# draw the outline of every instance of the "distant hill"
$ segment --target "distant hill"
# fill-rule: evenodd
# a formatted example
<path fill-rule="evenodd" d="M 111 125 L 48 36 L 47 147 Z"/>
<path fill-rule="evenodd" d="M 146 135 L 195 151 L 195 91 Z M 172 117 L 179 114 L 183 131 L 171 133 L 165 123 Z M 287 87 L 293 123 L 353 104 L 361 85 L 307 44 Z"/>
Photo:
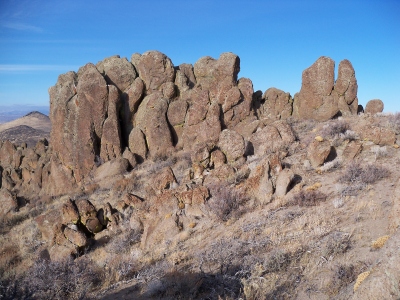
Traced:
<path fill-rule="evenodd" d="M 4 106 L 0 105 L 0 124 L 6 123 L 15 120 L 24 116 L 30 112 L 35 111 L 37 111 L 45 115 L 49 115 L 49 106 L 40 106 L 22 105 L 18 105 Z"/>
<path fill-rule="evenodd" d="M 51 123 L 49 117 L 37 111 L 33 111 L 22 117 L 17 119 L 0 125 L 0 140 L 9 140 L 17 144 L 25 142 L 27 143 L 29 147 L 34 146 L 39 139 L 45 138 L 49 139 L 50 135 L 51 127 Z"/>

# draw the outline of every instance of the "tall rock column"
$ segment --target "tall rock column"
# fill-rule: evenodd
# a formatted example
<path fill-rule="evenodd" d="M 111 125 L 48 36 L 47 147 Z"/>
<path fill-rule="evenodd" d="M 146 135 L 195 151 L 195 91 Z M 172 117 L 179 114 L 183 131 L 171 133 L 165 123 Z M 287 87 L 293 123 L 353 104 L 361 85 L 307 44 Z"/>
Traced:
<path fill-rule="evenodd" d="M 331 58 L 322 56 L 310 67 L 303 71 L 302 78 L 302 86 L 300 92 L 295 95 L 293 107 L 293 115 L 302 119 L 314 119 L 318 121 L 325 121 L 330 119 L 339 114 L 356 114 L 358 105 L 357 94 L 357 83 L 354 70 L 351 64 L 348 60 L 343 60 L 339 65 L 339 74 L 335 85 L 334 74 L 335 63 Z"/>
<path fill-rule="evenodd" d="M 101 138 L 103 133 L 103 124 L 106 117 L 108 102 L 108 89 L 106 81 L 93 64 L 88 64 L 78 70 L 78 74 L 71 72 L 60 76 L 56 85 L 50 88 L 50 118 L 53 125 L 51 133 L 51 144 L 53 151 L 54 161 L 58 161 L 64 166 L 72 171 L 76 182 L 81 182 L 89 173 L 93 169 L 96 158 L 100 153 Z"/>

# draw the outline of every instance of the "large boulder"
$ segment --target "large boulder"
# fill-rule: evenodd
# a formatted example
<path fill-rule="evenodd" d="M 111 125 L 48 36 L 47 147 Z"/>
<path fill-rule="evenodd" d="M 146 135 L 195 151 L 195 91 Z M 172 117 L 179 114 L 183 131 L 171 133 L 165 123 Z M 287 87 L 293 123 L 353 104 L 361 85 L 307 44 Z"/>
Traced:
<path fill-rule="evenodd" d="M 327 159 L 332 149 L 330 142 L 330 141 L 326 140 L 318 141 L 320 140 L 315 140 L 309 145 L 308 149 L 307 156 L 311 163 L 312 167 L 316 168 L 322 165 Z"/>
<path fill-rule="evenodd" d="M 164 54 L 158 51 L 149 51 L 141 55 L 137 63 L 137 67 L 139 74 L 140 78 L 144 81 L 146 88 L 149 93 L 154 90 L 158 90 L 164 83 L 169 82 L 174 82 L 175 78 L 175 72 L 173 64 L 171 60 Z"/>
<path fill-rule="evenodd" d="M 84 247 L 87 245 L 88 241 L 87 237 L 86 236 L 83 232 L 66 227 L 64 230 L 64 234 L 66 239 L 76 246 L 79 247 Z"/>
<path fill-rule="evenodd" d="M 105 78 L 108 84 L 111 84 L 115 86 L 121 91 L 126 90 L 133 82 L 137 76 L 136 72 L 132 64 L 125 58 L 121 58 L 117 55 L 107 58 L 102 61 L 96 64 L 96 66 L 99 71 Z"/>
<path fill-rule="evenodd" d="M 222 107 L 222 115 L 223 127 L 232 128 L 250 114 L 252 101 L 253 87 L 251 80 L 242 77 L 238 82 L 237 77 L 240 70 L 240 60 L 238 56 L 232 53 L 222 53 L 218 60 L 208 56 L 200 58 L 194 65 L 194 72 L 198 85 L 204 91 L 208 91 L 210 102 L 218 102 Z"/>
<path fill-rule="evenodd" d="M 276 187 L 275 194 L 277 197 L 281 197 L 285 196 L 295 175 L 294 174 L 292 170 L 288 169 L 285 169 L 280 172 L 279 173 L 276 180 Z"/>
<path fill-rule="evenodd" d="M 174 145 L 181 146 L 182 142 L 182 137 L 183 129 L 185 122 L 186 115 L 188 108 L 188 104 L 186 100 L 180 98 L 176 101 L 171 102 L 169 105 L 167 115 L 168 121 L 171 126 L 171 132 L 173 140 Z"/>
<path fill-rule="evenodd" d="M 0 165 L 4 167 L 14 167 L 14 155 L 16 151 L 16 148 L 14 144 L 7 140 L 0 144 Z"/>
<path fill-rule="evenodd" d="M 193 66 L 190 64 L 180 64 L 176 69 L 175 85 L 177 86 L 181 96 L 183 95 L 185 91 L 191 89 L 195 86 L 197 82 L 194 73 Z"/>
<path fill-rule="evenodd" d="M 245 143 L 243 137 L 238 133 L 233 130 L 226 129 L 221 132 L 218 145 L 221 150 L 225 155 L 228 161 L 229 162 L 233 162 L 244 156 L 245 150 Z"/>
<path fill-rule="evenodd" d="M 386 145 L 392 146 L 396 141 L 396 136 L 395 132 L 388 128 L 382 128 L 378 126 L 371 125 L 367 125 L 360 128 L 360 135 L 362 139 L 371 141 L 376 144 L 381 146 Z"/>
<path fill-rule="evenodd" d="M 384 107 L 384 103 L 379 99 L 369 100 L 364 111 L 364 113 L 375 114 L 383 112 Z"/>
<path fill-rule="evenodd" d="M 190 150 L 196 148 L 200 144 L 206 144 L 210 146 L 216 145 L 218 143 L 219 137 L 221 130 L 221 125 L 220 120 L 221 110 L 220 105 L 216 102 L 211 104 L 207 104 L 207 111 L 205 115 L 205 119 L 196 124 L 190 125 L 188 121 L 185 122 L 182 135 L 183 148 L 186 150 Z M 189 116 L 189 110 L 186 116 L 186 120 L 188 120 Z"/>

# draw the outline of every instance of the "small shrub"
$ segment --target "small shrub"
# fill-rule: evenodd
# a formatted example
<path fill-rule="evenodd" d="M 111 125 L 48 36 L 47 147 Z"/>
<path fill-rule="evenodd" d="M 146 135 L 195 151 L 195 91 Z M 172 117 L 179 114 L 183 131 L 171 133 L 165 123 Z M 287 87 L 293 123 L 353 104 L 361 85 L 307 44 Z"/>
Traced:
<path fill-rule="evenodd" d="M 95 269 L 91 262 L 84 260 L 73 261 L 72 259 L 67 259 L 62 261 L 57 261 L 37 260 L 34 264 L 28 271 L 24 281 L 24 285 L 26 289 L 27 294 L 32 295 L 34 299 L 84 299 L 87 293 L 101 282 L 101 274 L 100 270 Z"/>
<path fill-rule="evenodd" d="M 347 183 L 353 183 L 357 181 L 358 181 L 360 175 L 363 169 L 362 169 L 361 165 L 357 162 L 351 162 L 347 167 L 341 178 L 339 180 L 340 182 Z"/>
<path fill-rule="evenodd" d="M 135 230 L 129 230 L 128 232 L 124 232 L 121 234 L 113 237 L 109 243 L 107 245 L 106 251 L 109 253 L 124 253 L 128 251 L 131 247 L 132 246 L 137 243 L 140 242 L 141 236 L 142 233 Z"/>
<path fill-rule="evenodd" d="M 400 134 L 400 112 L 398 112 L 394 114 L 389 116 L 388 119 L 388 127 L 392 129 L 397 133 L 395 134 Z"/>
<path fill-rule="evenodd" d="M 344 201 L 342 197 L 338 197 L 340 198 L 336 198 L 332 201 L 334 208 L 337 208 L 335 209 L 342 207 L 344 205 Z"/>
<path fill-rule="evenodd" d="M 341 264 L 335 268 L 334 273 L 333 279 L 330 287 L 332 291 L 332 294 L 336 294 L 356 279 L 356 269 L 353 264 L 349 265 L 343 265 Z"/>
<path fill-rule="evenodd" d="M 291 258 L 290 253 L 284 251 L 280 249 L 276 249 L 271 251 L 266 260 L 264 261 L 263 266 L 266 272 L 267 273 L 274 272 L 278 272 L 286 269 L 290 263 L 291 262 Z"/>
<path fill-rule="evenodd" d="M 321 135 L 326 138 L 333 138 L 340 135 L 340 134 L 344 134 L 349 128 L 349 124 L 345 121 L 341 120 L 336 120 L 324 126 L 322 130 L 321 131 Z"/>
<path fill-rule="evenodd" d="M 322 254 L 327 257 L 345 253 L 350 247 L 351 246 L 350 235 L 344 233 L 338 232 L 334 232 L 328 236 L 328 239 L 325 247 Z"/>
<path fill-rule="evenodd" d="M 353 184 L 372 184 L 382 179 L 387 177 L 389 175 L 389 171 L 385 168 L 380 166 L 372 165 L 367 165 L 366 167 L 362 167 L 359 162 L 351 162 L 348 166 L 339 181 L 344 183 Z"/>
<path fill-rule="evenodd" d="M 323 193 L 319 191 L 315 190 L 301 190 L 301 191 L 294 195 L 292 199 L 293 204 L 295 205 L 304 206 L 315 206 L 322 202 L 326 200 L 327 196 Z"/>
<path fill-rule="evenodd" d="M 216 183 L 209 186 L 210 193 L 212 197 L 208 200 L 207 204 L 210 210 L 222 221 L 226 221 L 233 216 L 237 217 L 240 213 L 239 207 L 247 200 L 244 195 L 243 195 L 234 188 L 220 183 Z"/>
<path fill-rule="evenodd" d="M 367 165 L 363 170 L 359 179 L 363 182 L 367 184 L 372 184 L 382 179 L 387 177 L 389 175 L 389 171 L 385 168 L 380 166 L 372 165 Z"/>
<path fill-rule="evenodd" d="M 339 136 L 341 139 L 350 141 L 354 141 L 359 139 L 359 137 L 357 133 L 353 131 L 349 130 L 348 131 L 347 129 L 345 133 L 341 133 Z"/>
<path fill-rule="evenodd" d="M 376 145 L 372 147 L 371 146 L 371 151 L 375 156 L 375 160 L 377 160 L 379 158 L 384 157 L 388 155 L 387 148 L 386 146 L 381 147 L 377 145 Z"/>

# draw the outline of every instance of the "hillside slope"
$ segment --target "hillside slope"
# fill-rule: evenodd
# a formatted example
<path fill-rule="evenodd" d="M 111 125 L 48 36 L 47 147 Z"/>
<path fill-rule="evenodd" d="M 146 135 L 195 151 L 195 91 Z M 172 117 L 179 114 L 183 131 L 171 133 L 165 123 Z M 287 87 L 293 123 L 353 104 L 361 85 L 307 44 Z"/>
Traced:
<path fill-rule="evenodd" d="M 2 124 L 0 124 L 0 140 L 9 140 L 16 144 L 27 143 L 28 146 L 31 147 L 35 145 L 37 141 L 44 138 L 49 139 L 50 135 L 51 127 L 51 123 L 49 117 L 39 112 L 35 111 L 15 120 Z"/>

